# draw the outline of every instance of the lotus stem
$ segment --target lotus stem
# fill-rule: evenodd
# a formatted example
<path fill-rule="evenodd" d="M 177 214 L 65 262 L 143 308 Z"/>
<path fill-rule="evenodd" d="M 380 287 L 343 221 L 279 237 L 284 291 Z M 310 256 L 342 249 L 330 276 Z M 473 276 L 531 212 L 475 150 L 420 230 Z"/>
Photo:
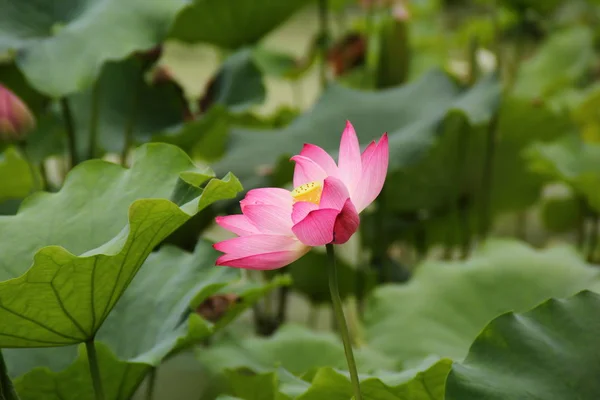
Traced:
<path fill-rule="evenodd" d="M 67 136 L 67 142 L 69 157 L 69 165 L 68 169 L 75 167 L 79 162 L 78 153 L 77 155 L 76 136 L 74 126 L 73 118 L 69 103 L 67 98 L 63 97 L 60 101 L 62 112 L 63 119 Z"/>
<path fill-rule="evenodd" d="M 334 248 L 333 244 L 327 244 L 326 247 L 328 258 L 328 264 L 329 286 L 332 300 L 333 312 L 335 315 L 338 329 L 341 335 L 354 393 L 354 400 L 362 400 L 358 375 L 356 364 L 353 353 L 351 340 L 342 305 L 339 289 L 336 265 Z"/>
<path fill-rule="evenodd" d="M 105 400 L 105 397 L 101 379 L 98 360 L 94 342 L 93 338 L 85 342 L 89 367 L 93 385 L 96 400 Z"/>

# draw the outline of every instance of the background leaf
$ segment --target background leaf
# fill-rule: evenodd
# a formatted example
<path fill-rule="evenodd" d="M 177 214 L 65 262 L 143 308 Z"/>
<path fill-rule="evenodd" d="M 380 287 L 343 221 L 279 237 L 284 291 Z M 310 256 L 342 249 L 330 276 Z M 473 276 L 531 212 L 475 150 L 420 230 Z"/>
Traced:
<path fill-rule="evenodd" d="M 276 0 L 195 0 L 180 12 L 172 26 L 169 34 L 169 38 L 191 43 L 203 42 L 230 49 L 234 49 L 247 45 L 253 44 L 288 18 L 302 6 L 309 2 L 305 0 L 288 0 L 284 2 Z"/>
<path fill-rule="evenodd" d="M 585 291 L 567 300 L 548 300 L 534 309 L 522 314 L 509 313 L 496 318 L 481 332 L 473 344 L 464 362 L 454 364 L 448 379 L 446 400 L 471 399 L 540 399 L 555 400 L 577 397 L 583 399 L 594 399 L 600 395 L 600 383 L 597 378 L 600 358 L 597 339 L 600 331 L 600 323 L 596 317 L 600 311 L 600 295 Z"/>
<path fill-rule="evenodd" d="M 549 297 L 570 295 L 585 288 L 600 289 L 600 276 L 598 270 L 585 264 L 572 248 L 562 247 L 539 251 L 517 242 L 499 240 L 490 242 L 474 254 L 471 259 L 463 262 L 426 262 L 419 267 L 411 281 L 404 285 L 389 285 L 378 288 L 372 295 L 365 313 L 366 339 L 370 347 L 398 360 L 411 364 L 431 355 L 461 360 L 466 354 L 470 343 L 490 320 L 504 312 L 529 308 Z"/>
<path fill-rule="evenodd" d="M 79 91 L 91 86 L 99 74 L 102 66 L 106 61 L 124 59 L 136 50 L 148 49 L 160 42 L 165 37 L 168 28 L 176 13 L 185 3 L 179 0 L 166 1 L 160 0 L 100 0 L 100 2 L 90 2 L 83 0 L 70 0 L 59 5 L 42 1 L 35 1 L 35 7 L 17 0 L 1 0 L 0 7 L 4 11 L 0 16 L 0 54 L 10 49 L 18 50 L 17 64 L 33 87 L 48 96 L 56 98 Z M 64 63 L 64 60 L 77 61 Z"/>
<path fill-rule="evenodd" d="M 217 171 L 236 169 L 247 190 L 264 179 L 264 169 L 273 168 L 281 157 L 297 153 L 304 143 L 315 143 L 334 155 L 338 152 L 340 135 L 343 129 L 343 120 L 351 120 L 363 145 L 387 132 L 390 136 L 390 172 L 414 164 L 426 153 L 435 138 L 438 126 L 450 110 L 464 113 L 470 121 L 479 124 L 485 123 L 490 118 L 498 100 L 499 87 L 492 76 L 471 91 L 463 93 L 446 75 L 434 70 L 418 81 L 398 88 L 377 92 L 365 92 L 333 85 L 325 92 L 313 108 L 295 120 L 286 129 L 265 131 L 253 131 L 233 130 L 226 156 L 214 166 Z"/>

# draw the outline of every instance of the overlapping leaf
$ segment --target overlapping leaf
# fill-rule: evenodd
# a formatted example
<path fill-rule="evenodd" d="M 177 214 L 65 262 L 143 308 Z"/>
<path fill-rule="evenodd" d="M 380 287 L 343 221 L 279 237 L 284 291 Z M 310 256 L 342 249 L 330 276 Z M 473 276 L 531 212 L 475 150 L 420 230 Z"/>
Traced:
<path fill-rule="evenodd" d="M 346 364 L 343 347 L 339 339 L 331 333 L 315 333 L 304 327 L 293 325 L 283 326 L 272 338 L 249 338 L 241 340 L 234 338 L 227 338 L 207 349 L 200 349 L 197 353 L 198 358 L 209 368 L 218 371 L 235 368 L 249 368 L 259 372 L 270 371 L 278 365 L 295 374 L 301 374 L 318 367 L 332 367 L 343 368 Z M 369 371 L 393 366 L 392 360 L 366 347 L 355 351 L 360 371 Z"/>
<path fill-rule="evenodd" d="M 289 0 L 285 1 L 273 0 L 195 0 L 179 13 L 169 33 L 170 38 L 192 43 L 203 42 L 231 49 L 253 44 L 279 25 L 309 1 L 305 0 Z"/>
<path fill-rule="evenodd" d="M 230 371 L 226 374 L 230 389 L 230 393 L 244 400 L 264 399 L 269 400 L 273 399 L 322 400 L 347 400 L 353 397 L 352 387 L 348 374 L 330 367 L 318 368 L 314 373 L 302 375 L 301 379 L 290 374 L 287 370 L 280 368 L 275 372 L 269 372 L 257 374 L 247 370 Z M 381 372 L 376 375 L 361 375 L 361 394 L 365 400 L 442 400 L 444 396 L 444 386 L 446 377 L 450 368 L 450 360 L 443 359 L 436 362 L 426 361 L 417 369 L 406 370 L 401 372 Z"/>
<path fill-rule="evenodd" d="M 585 291 L 567 300 L 551 299 L 532 310 L 522 314 L 509 313 L 499 317 L 486 326 L 472 345 L 464 362 L 454 363 L 447 382 L 446 400 L 479 399 L 494 400 L 509 399 L 535 399 L 558 400 L 574 398 L 593 399 L 600 397 L 600 382 L 597 378 L 600 373 L 600 347 L 598 341 L 600 322 L 597 317 L 600 310 L 600 297 L 595 293 Z"/>
<path fill-rule="evenodd" d="M 79 91 L 88 87 L 92 84 L 100 72 L 102 65 L 107 61 L 123 59 L 136 50 L 151 48 L 164 38 L 175 15 L 186 2 L 179 0 L 164 1 L 160 0 L 102 0 L 98 1 L 72 0 L 58 4 L 40 1 L 33 3 L 16 0 L 1 0 L 0 7 L 3 11 L 0 15 L 0 53 L 10 49 L 18 50 L 17 63 L 30 83 L 39 91 L 53 97 L 59 97 Z"/>
<path fill-rule="evenodd" d="M 237 269 L 213 267 L 217 254 L 208 243 L 200 241 L 194 253 L 190 254 L 174 247 L 163 247 L 159 252 L 151 254 L 98 333 L 97 338 L 101 351 L 102 378 L 106 387 L 120 388 L 119 398 L 128 399 L 150 368 L 159 364 L 164 358 L 206 338 L 238 316 L 245 309 L 268 291 L 287 282 L 281 278 L 265 285 L 249 285 L 240 280 L 241 272 Z M 63 399 L 93 399 L 87 366 L 87 357 L 81 354 L 68 368 L 62 369 L 71 361 L 73 349 L 35 349 L 24 353 L 20 349 L 7 351 L 11 374 L 17 376 L 27 372 L 18 379 L 18 390 L 24 400 L 38 396 L 58 396 Z M 215 324 L 206 321 L 193 311 L 202 302 L 220 290 L 240 295 L 240 301 L 228 309 L 224 309 L 222 318 Z M 85 394 L 68 391 L 69 385 L 76 387 L 87 386 Z"/>
<path fill-rule="evenodd" d="M 466 115 L 467 120 L 475 124 L 483 124 L 490 118 L 498 102 L 499 90 L 498 82 L 491 76 L 471 91 L 463 92 L 443 73 L 434 70 L 412 84 L 398 88 L 377 92 L 365 92 L 334 85 L 326 91 L 316 105 L 308 112 L 299 117 L 289 126 L 281 130 L 261 131 L 232 130 L 228 153 L 215 167 L 218 171 L 233 169 L 238 171 L 245 186 L 252 186 L 260 182 L 265 171 L 273 168 L 281 157 L 298 153 L 305 142 L 319 145 L 332 154 L 338 153 L 340 135 L 346 119 L 351 120 L 363 145 L 378 138 L 386 131 L 390 133 L 390 171 L 394 171 L 414 164 L 425 155 L 435 140 L 440 124 L 451 110 Z"/>
<path fill-rule="evenodd" d="M 222 180 L 211 179 L 202 190 L 195 188 L 212 178 L 210 171 L 197 171 L 185 153 L 171 145 L 151 144 L 137 150 L 133 167 L 129 170 L 98 160 L 88 162 L 74 169 L 69 175 L 62 190 L 54 194 L 42 193 L 27 199 L 16 216 L 0 217 L 0 230 L 3 234 L 3 240 L 0 244 L 0 279 L 10 279 L 0 284 L 0 347 L 39 347 L 68 345 L 85 341 L 93 337 L 135 275 L 142 263 L 155 246 L 200 210 L 216 200 L 234 197 L 241 188 L 236 178 L 229 175 Z M 180 197 L 180 187 L 188 187 L 195 196 Z M 176 195 L 179 200 L 177 204 L 168 199 Z"/>
<path fill-rule="evenodd" d="M 365 319 L 367 338 L 370 347 L 398 360 L 410 363 L 431 355 L 460 359 L 466 355 L 469 345 L 488 322 L 499 314 L 512 310 L 525 310 L 550 297 L 567 296 L 586 288 L 600 289 L 600 271 L 585 264 L 572 248 L 560 247 L 539 251 L 517 242 L 505 241 L 491 241 L 468 261 L 460 262 L 426 262 L 418 268 L 414 277 L 408 284 L 400 286 L 393 285 L 377 288 L 369 302 Z"/>

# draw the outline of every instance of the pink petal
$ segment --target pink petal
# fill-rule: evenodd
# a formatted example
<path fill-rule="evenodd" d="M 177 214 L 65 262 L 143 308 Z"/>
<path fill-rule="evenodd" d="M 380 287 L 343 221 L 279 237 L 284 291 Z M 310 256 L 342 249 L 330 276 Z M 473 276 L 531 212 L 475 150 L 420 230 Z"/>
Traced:
<path fill-rule="evenodd" d="M 371 141 L 367 147 L 363 152 L 361 156 L 361 160 L 364 170 L 364 166 L 366 162 L 371 156 L 372 154 L 375 150 L 377 146 L 377 142 L 373 140 L 374 141 Z"/>
<path fill-rule="evenodd" d="M 340 144 L 338 165 L 339 169 L 339 176 L 346 185 L 350 193 L 353 193 L 356 188 L 361 177 L 362 164 L 361 160 L 360 147 L 358 139 L 354 129 L 351 123 L 347 121 L 345 130 L 343 132 Z"/>
<path fill-rule="evenodd" d="M 304 202 L 300 201 L 302 202 L 297 202 L 293 204 L 292 219 L 293 223 L 295 224 L 301 221 L 312 211 L 319 209 L 319 205 L 315 204 L 311 202 Z"/>
<path fill-rule="evenodd" d="M 337 176 L 338 171 L 338 167 L 333 159 L 325 150 L 318 146 L 311 144 L 304 144 L 302 151 L 301 150 L 300 155 L 311 159 L 321 167 L 325 171 L 328 176 Z"/>
<path fill-rule="evenodd" d="M 283 267 L 297 260 L 309 251 L 311 247 L 305 246 L 295 251 L 281 251 L 237 258 L 227 255 L 223 255 L 218 258 L 215 265 L 221 266 L 225 266 L 258 270 L 270 270 Z"/>
<path fill-rule="evenodd" d="M 240 236 L 246 236 L 252 234 L 260 233 L 260 232 L 255 225 L 253 225 L 247 217 L 241 214 L 236 214 L 238 215 L 220 216 L 216 217 L 215 221 L 219 225 L 225 229 L 234 233 Z"/>
<path fill-rule="evenodd" d="M 302 246 L 300 242 L 293 237 L 280 235 L 266 234 L 255 234 L 257 235 L 243 236 L 215 243 L 213 247 L 217 250 L 237 258 L 263 254 L 282 251 L 295 251 Z"/>
<path fill-rule="evenodd" d="M 346 243 L 359 227 L 360 219 L 356 209 L 350 199 L 347 199 L 339 215 L 337 216 L 334 227 L 333 243 L 340 244 Z"/>
<path fill-rule="evenodd" d="M 387 172 L 389 159 L 389 145 L 387 132 L 385 133 L 373 149 L 370 144 L 363 155 L 364 159 L 362 172 L 362 176 L 359 187 L 353 194 L 352 200 L 356 208 L 359 213 L 371 204 L 380 193 L 384 184 Z"/>
<path fill-rule="evenodd" d="M 287 190 L 279 188 L 261 188 L 248 191 L 244 199 L 240 203 L 242 210 L 242 212 L 247 205 L 273 205 L 288 211 L 290 214 L 292 208 L 293 200 L 291 193 Z"/>
<path fill-rule="evenodd" d="M 339 210 L 341 210 L 344 205 L 345 201 L 350 197 L 348 190 L 345 185 L 342 181 L 334 177 L 330 177 L 326 178 L 324 182 L 323 190 L 320 201 L 319 208 L 329 208 Z"/>
<path fill-rule="evenodd" d="M 297 155 L 291 158 L 291 160 L 296 162 L 295 166 L 293 180 L 294 187 L 300 186 L 306 183 L 313 182 L 313 181 L 322 182 L 327 176 L 327 174 L 316 162 L 309 158 L 301 155 Z"/>
<path fill-rule="evenodd" d="M 298 223 L 294 225 L 292 229 L 297 238 L 306 245 L 311 246 L 321 246 L 332 242 L 333 238 L 333 230 L 339 210 L 329 209 L 320 209 L 309 212 L 307 216 Z"/>
<path fill-rule="evenodd" d="M 293 225 L 291 215 L 291 213 L 281 207 L 269 205 L 261 205 L 245 205 L 243 212 L 244 214 L 253 225 L 257 227 L 260 232 L 278 234 L 292 236 L 292 232 L 291 229 Z"/>

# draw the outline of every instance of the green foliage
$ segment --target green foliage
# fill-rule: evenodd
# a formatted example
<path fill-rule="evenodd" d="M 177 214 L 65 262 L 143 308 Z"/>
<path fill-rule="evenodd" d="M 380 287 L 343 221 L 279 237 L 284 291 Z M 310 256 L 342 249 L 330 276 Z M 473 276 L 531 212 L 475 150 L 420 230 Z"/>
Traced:
<path fill-rule="evenodd" d="M 21 400 L 46 399 L 58 400 L 63 399 L 94 399 L 94 392 L 88 366 L 88 360 L 85 345 L 81 344 L 78 348 L 78 356 L 71 366 L 64 370 L 57 373 L 45 368 L 36 368 L 26 375 L 16 380 L 15 386 Z M 144 364 L 119 361 L 107 347 L 101 343 L 96 343 L 96 347 L 101 376 L 103 377 L 104 389 L 108 398 L 119 400 L 130 399 L 148 369 Z"/>
<path fill-rule="evenodd" d="M 229 371 L 226 375 L 230 387 L 230 391 L 245 400 L 264 399 L 331 400 L 345 400 L 352 397 L 352 390 L 350 381 L 347 374 L 330 367 L 323 367 L 310 374 L 306 374 L 300 379 L 290 374 L 287 370 L 280 368 L 275 372 L 256 373 L 250 370 L 244 369 Z M 421 365 L 421 369 L 408 370 L 401 372 L 381 372 L 378 376 L 366 375 L 361 375 L 361 392 L 365 400 L 440 400 L 444 399 L 444 384 L 451 364 L 450 360 L 441 360 L 434 363 L 428 362 Z"/>
<path fill-rule="evenodd" d="M 247 45 L 251 45 L 255 43 L 289 17 L 302 6 L 308 3 L 307 0 L 290 0 L 283 2 L 276 0 L 262 0 L 258 2 L 254 0 L 195 0 L 180 12 L 172 26 L 169 34 L 170 38 L 190 43 L 201 42 L 215 45 L 230 49 L 235 49 Z"/>
<path fill-rule="evenodd" d="M 170 356 L 200 342 L 224 327 L 239 315 L 265 293 L 280 285 L 285 284 L 285 280 L 275 280 L 267 285 L 257 286 L 243 284 L 239 270 L 213 267 L 217 253 L 206 242 L 199 242 L 194 254 L 190 254 L 176 248 L 167 246 L 150 255 L 129 287 L 97 334 L 96 343 L 99 347 L 100 364 L 105 368 L 100 372 L 105 386 L 123 391 L 116 398 L 128 399 L 152 366 L 157 367 L 165 357 Z M 11 366 L 11 374 L 17 376 L 24 374 L 17 379 L 17 390 L 23 398 L 35 398 L 43 393 L 47 396 L 58 396 L 63 399 L 93 399 L 85 352 L 85 347 L 80 346 L 78 359 L 70 365 L 72 349 L 67 349 L 59 352 L 54 349 L 40 349 L 30 350 L 26 358 L 19 350 L 8 350 L 7 359 Z M 230 308 L 218 323 L 213 324 L 203 319 L 193 311 L 209 297 L 223 291 L 237 293 L 242 300 L 234 307 Z M 68 392 L 69 385 L 87 388 L 87 392 L 83 394 Z M 29 370 L 40 363 L 51 369 L 37 368 Z M 46 382 L 43 386 L 38 382 Z"/>
<path fill-rule="evenodd" d="M 166 36 L 167 30 L 177 12 L 186 3 L 178 0 L 169 1 L 157 0 L 102 0 L 98 2 L 91 2 L 83 0 L 73 0 L 57 5 L 51 2 L 37 1 L 34 7 L 19 0 L 1 0 L 0 7 L 3 11 L 0 15 L 0 53 L 10 50 L 18 50 L 17 63 L 31 85 L 39 91 L 55 99 L 90 87 L 100 73 L 103 64 L 108 61 L 124 59 L 137 50 L 150 48 L 158 43 Z"/>
<path fill-rule="evenodd" d="M 577 26 L 556 33 L 540 48 L 535 56 L 523 63 L 520 68 L 513 90 L 514 96 L 530 99 L 538 98 L 545 99 L 574 84 L 592 68 L 594 62 L 593 41 L 591 29 L 583 26 Z"/>
<path fill-rule="evenodd" d="M 433 71 L 418 81 L 399 88 L 378 92 L 368 92 L 332 85 L 322 96 L 313 108 L 295 120 L 293 124 L 281 130 L 260 131 L 232 130 L 228 153 L 214 166 L 217 171 L 236 170 L 245 187 L 251 188 L 261 181 L 261 171 L 276 164 L 280 156 L 296 154 L 302 147 L 303 143 L 314 143 L 335 155 L 339 146 L 339 133 L 344 129 L 343 120 L 351 120 L 363 145 L 380 137 L 384 131 L 390 134 L 390 172 L 413 165 L 425 155 L 437 135 L 437 129 L 448 112 L 454 111 L 463 114 L 473 124 L 483 124 L 488 121 L 497 105 L 499 90 L 497 82 L 491 77 L 472 90 L 462 93 L 458 86 L 444 73 Z"/>
<path fill-rule="evenodd" d="M 250 106 L 264 101 L 266 94 L 266 90 L 263 83 L 262 74 L 254 59 L 251 49 L 242 49 L 229 56 L 223 63 L 217 75 L 213 78 L 207 94 L 209 102 L 226 106 L 236 112 L 244 111 Z"/>
<path fill-rule="evenodd" d="M 241 188 L 236 178 L 230 175 L 223 180 L 211 179 L 198 196 L 179 206 L 169 199 L 180 179 L 196 187 L 211 178 L 210 172 L 197 172 L 185 154 L 175 147 L 154 144 L 142 147 L 137 151 L 133 168 L 125 170 L 115 165 L 99 161 L 91 161 L 72 171 L 61 191 L 55 194 L 41 193 L 26 200 L 16 216 L 0 217 L 0 228 L 9 240 L 3 240 L 1 244 L 0 278 L 10 280 L 0 283 L 1 319 L 8 322 L 0 328 L 0 347 L 20 347 L 59 346 L 83 342 L 93 337 L 152 249 L 193 215 L 216 200 L 234 196 Z M 38 232 L 34 238 L 29 233 L 33 231 Z"/>
<path fill-rule="evenodd" d="M 380 287 L 374 292 L 365 316 L 366 336 L 370 347 L 398 360 L 416 362 L 427 356 L 432 355 L 460 360 L 465 356 L 470 344 L 487 322 L 502 313 L 512 310 L 525 310 L 550 297 L 560 297 L 567 296 L 586 288 L 600 289 L 600 275 L 596 268 L 586 265 L 571 248 L 559 247 L 543 251 L 538 251 L 519 243 L 510 241 L 490 242 L 467 261 L 447 263 L 430 261 L 420 266 L 409 284 Z"/>
<path fill-rule="evenodd" d="M 600 325 L 596 316 L 600 308 L 600 295 L 585 291 L 567 300 L 550 299 L 532 310 L 522 314 L 508 313 L 497 318 L 484 328 L 472 345 L 464 362 L 454 364 L 448 379 L 446 394 L 447 400 L 470 399 L 557 399 L 573 398 L 592 399 L 600 396 L 600 385 L 597 379 L 599 354 L 597 341 Z"/>
<path fill-rule="evenodd" d="M 18 400 L 18 397 L 15 391 L 13 384 L 8 375 L 5 362 L 1 353 L 0 354 L 0 398 L 7 400 Z"/>
<path fill-rule="evenodd" d="M 74 124 L 76 129 L 78 150 L 83 160 L 90 152 L 90 131 L 94 122 L 93 117 L 97 118 L 97 142 L 93 145 L 100 148 L 95 151 L 96 155 L 103 153 L 99 149 L 121 154 L 126 141 L 130 141 L 129 145 L 146 142 L 150 140 L 152 134 L 178 123 L 184 118 L 187 105 L 179 88 L 171 81 L 155 82 L 148 82 L 145 76 L 146 68 L 144 61 L 139 58 L 132 57 L 119 62 L 109 62 L 104 65 L 96 83 L 91 87 L 68 98 L 74 117 Z"/>
<path fill-rule="evenodd" d="M 600 183 L 600 164 L 596 163 L 600 155 L 600 144 L 592 143 L 585 143 L 573 136 L 568 136 L 551 143 L 536 145 L 531 151 L 532 168 L 557 180 L 563 181 L 571 186 L 576 192 L 584 197 L 589 205 L 597 211 L 600 210 L 600 197 L 597 188 Z"/>
<path fill-rule="evenodd" d="M 235 212 L 242 188 L 238 175 L 248 189 L 266 185 L 290 188 L 294 164 L 288 160 L 307 143 L 319 145 L 335 158 L 346 119 L 355 125 L 362 148 L 388 131 L 390 148 L 389 170 L 382 194 L 360 217 L 360 237 L 341 248 L 350 252 L 338 262 L 337 270 L 365 400 L 544 399 L 599 398 L 597 349 L 600 272 L 565 242 L 540 250 L 521 242 L 485 237 L 513 232 L 537 242 L 577 241 L 592 260 L 598 242 L 597 219 L 600 212 L 600 100 L 597 67 L 597 6 L 589 2 L 513 0 L 433 0 L 405 3 L 402 10 L 378 2 L 285 0 L 69 0 L 64 2 L 0 0 L 0 84 L 20 96 L 35 116 L 36 124 L 24 143 L 0 145 L 0 400 L 95 400 L 87 350 L 95 346 L 106 399 L 131 399 L 151 373 L 159 392 L 176 399 L 179 380 L 161 372 L 182 356 L 202 370 L 195 377 L 205 400 L 349 400 L 354 394 L 338 326 L 315 320 L 315 331 L 299 325 L 298 301 L 307 300 L 311 308 L 330 308 L 331 297 L 324 253 L 316 248 L 282 270 L 262 272 L 214 266 L 218 253 L 206 238 L 223 239 L 223 231 L 213 224 L 216 214 Z M 367 61 L 339 77 L 331 76 L 336 57 Z M 330 46 L 352 31 L 363 35 L 368 48 Z M 0 100 L 0 129 L 7 129 L 13 116 Z M 174 48 L 181 48 L 180 60 L 169 59 Z M 308 4 L 297 20 L 285 21 Z M 72 168 L 68 159 L 88 160 Z M 535 214 L 544 225 L 528 223 Z"/>
<path fill-rule="evenodd" d="M 226 338 L 211 348 L 199 350 L 196 355 L 205 366 L 216 371 L 246 367 L 259 372 L 267 371 L 279 366 L 294 374 L 300 374 L 321 367 L 332 367 L 345 368 L 345 361 L 343 347 L 337 338 L 332 333 L 315 333 L 303 327 L 294 325 L 288 325 L 281 328 L 271 339 L 251 338 L 240 340 L 234 337 Z M 365 372 L 393 367 L 392 360 L 383 355 L 363 347 L 356 352 L 359 368 Z"/>
<path fill-rule="evenodd" d="M 0 154 L 0 176 L 2 176 L 2 183 L 0 186 L 0 202 L 11 199 L 20 199 L 25 197 L 30 193 L 34 186 L 34 177 L 27 161 L 15 148 L 10 147 Z"/>
<path fill-rule="evenodd" d="M 567 197 L 554 197 L 546 199 L 542 204 L 541 215 L 545 228 L 552 232 L 561 233 L 572 231 L 577 225 L 578 221 L 582 218 L 584 211 L 581 202 L 573 196 L 569 196 Z"/>
<path fill-rule="evenodd" d="M 331 300 L 328 283 L 327 268 L 326 270 L 327 257 L 325 253 L 319 252 L 313 250 L 303 257 L 290 265 L 287 269 L 292 277 L 294 285 L 294 289 L 307 296 L 310 301 L 314 304 L 330 304 Z M 365 268 L 357 269 L 338 259 L 336 262 L 338 273 L 340 295 L 342 299 L 352 296 L 355 292 L 359 281 L 365 290 L 370 290 L 376 285 L 374 272 Z"/>

